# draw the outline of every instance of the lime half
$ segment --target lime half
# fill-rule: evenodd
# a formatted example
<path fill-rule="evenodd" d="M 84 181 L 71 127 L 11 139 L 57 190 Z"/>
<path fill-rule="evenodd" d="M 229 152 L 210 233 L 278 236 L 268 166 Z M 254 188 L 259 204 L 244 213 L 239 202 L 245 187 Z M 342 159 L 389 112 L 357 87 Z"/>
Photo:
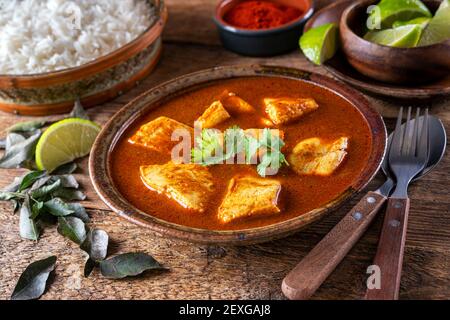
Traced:
<path fill-rule="evenodd" d="M 76 118 L 70 118 L 55 123 L 48 128 L 43 134 L 39 140 L 36 149 L 36 163 L 39 170 L 46 170 L 50 172 L 63 164 L 71 162 L 76 159 L 87 155 L 90 151 L 95 139 L 100 131 L 101 127 L 92 121 Z"/>
<path fill-rule="evenodd" d="M 419 41 L 423 28 L 419 25 L 407 25 L 400 27 L 378 31 L 372 31 L 367 33 L 363 38 L 367 40 L 378 44 L 387 46 L 403 48 L 407 48 L 416 46 Z"/>
<path fill-rule="evenodd" d="M 331 58 L 336 52 L 338 45 L 338 30 L 336 25 L 332 23 L 329 23 L 313 28 L 304 33 L 301 37 L 299 43 L 301 49 L 306 57 L 315 64 L 320 65 L 325 61 Z"/>
<path fill-rule="evenodd" d="M 431 14 L 427 7 L 419 0 L 381 0 L 377 5 L 371 8 L 369 17 L 367 22 L 367 26 L 370 30 L 374 30 L 380 27 L 381 29 L 391 28 L 395 21 L 406 21 L 421 17 L 427 17 L 431 18 Z"/>
<path fill-rule="evenodd" d="M 425 28 L 428 24 L 431 19 L 432 18 L 424 17 L 420 17 L 407 21 L 397 21 L 393 23 L 393 28 L 396 28 L 401 26 L 412 25 L 419 25 L 423 28 Z"/>
<path fill-rule="evenodd" d="M 441 42 L 450 39 L 450 0 L 444 0 L 441 4 L 436 12 L 434 17 L 430 21 L 424 31 L 418 45 L 423 46 L 429 45 Z"/>

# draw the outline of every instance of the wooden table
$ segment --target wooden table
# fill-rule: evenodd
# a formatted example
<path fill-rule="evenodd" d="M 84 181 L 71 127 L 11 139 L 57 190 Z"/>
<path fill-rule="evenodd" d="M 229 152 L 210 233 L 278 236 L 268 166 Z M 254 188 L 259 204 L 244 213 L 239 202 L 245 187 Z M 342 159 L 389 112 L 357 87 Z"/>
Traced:
<path fill-rule="evenodd" d="M 280 288 L 282 279 L 344 215 L 355 204 L 359 197 L 355 198 L 339 210 L 295 235 L 278 241 L 245 247 L 200 246 L 161 238 L 147 230 L 124 221 L 106 208 L 93 191 L 84 160 L 79 177 L 90 199 L 86 203 L 92 217 L 92 225 L 107 230 L 112 241 L 112 254 L 134 251 L 144 251 L 153 255 L 172 270 L 168 273 L 155 275 L 147 274 L 140 278 L 112 281 L 104 279 L 96 272 L 88 278 L 83 278 L 82 273 L 85 256 L 75 244 L 57 234 L 56 229 L 46 229 L 38 243 L 20 239 L 18 232 L 18 216 L 13 215 L 8 204 L 0 203 L 0 298 L 4 299 L 9 297 L 20 274 L 30 262 L 52 254 L 58 256 L 55 280 L 42 299 L 278 299 L 283 298 Z M 179 75 L 214 66 L 245 63 L 263 63 L 301 68 L 325 74 L 323 69 L 309 64 L 298 51 L 269 59 L 247 58 L 225 51 L 221 46 L 211 19 L 215 0 L 194 0 L 188 1 L 168 0 L 169 21 L 164 37 L 164 51 L 162 59 L 154 73 L 138 87 L 115 100 L 90 110 L 90 114 L 96 122 L 103 123 L 120 108 L 132 99 L 155 85 Z M 450 299 L 450 205 L 449 184 L 450 158 L 447 154 L 437 168 L 409 189 L 412 201 L 400 295 L 400 299 Z M 361 299 L 365 291 L 366 267 L 370 265 L 375 253 L 382 220 L 380 216 L 365 235 L 315 295 L 313 299 Z M 450 104 L 448 100 L 432 103 L 431 113 L 440 117 L 450 132 Z M 377 99 L 370 98 L 374 105 L 386 118 L 388 125 L 392 128 L 393 119 L 399 107 Z M 0 113 L 0 133 L 10 125 L 28 118 Z M 0 170 L 0 188 L 9 183 L 22 170 Z M 380 173 L 367 189 L 374 189 L 383 181 Z M 329 1 L 318 1 L 318 7 Z"/>

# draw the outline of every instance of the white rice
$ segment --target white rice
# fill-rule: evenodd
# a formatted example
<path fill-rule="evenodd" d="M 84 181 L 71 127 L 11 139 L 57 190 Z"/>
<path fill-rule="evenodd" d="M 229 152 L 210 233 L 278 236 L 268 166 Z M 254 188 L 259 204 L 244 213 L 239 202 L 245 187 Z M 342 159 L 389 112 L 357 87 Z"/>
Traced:
<path fill-rule="evenodd" d="M 0 0 L 0 74 L 33 74 L 54 71 L 79 66 L 111 52 L 132 41 L 145 31 L 155 20 L 154 8 L 145 0 Z"/>

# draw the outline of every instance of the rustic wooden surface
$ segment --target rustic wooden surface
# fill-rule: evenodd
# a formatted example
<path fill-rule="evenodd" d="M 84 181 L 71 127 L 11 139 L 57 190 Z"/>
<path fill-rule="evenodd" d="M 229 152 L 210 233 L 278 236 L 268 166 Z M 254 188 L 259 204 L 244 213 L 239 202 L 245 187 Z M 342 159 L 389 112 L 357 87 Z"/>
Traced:
<path fill-rule="evenodd" d="M 110 254 L 134 251 L 144 251 L 153 255 L 172 271 L 166 273 L 146 274 L 141 278 L 112 281 L 104 279 L 97 273 L 86 279 L 81 275 L 85 256 L 76 245 L 58 235 L 55 229 L 46 229 L 38 243 L 21 240 L 18 234 L 18 217 L 13 215 L 8 204 L 0 203 L 0 298 L 8 299 L 21 272 L 30 262 L 51 255 L 58 255 L 56 274 L 51 287 L 41 299 L 282 299 L 281 280 L 345 214 L 363 194 L 354 199 L 337 211 L 294 236 L 274 242 L 244 247 L 197 246 L 187 243 L 160 238 L 147 230 L 121 220 L 104 206 L 95 194 L 90 184 L 85 159 L 79 177 L 90 198 L 85 204 L 90 210 L 93 226 L 102 228 L 108 232 L 112 241 Z M 447 153 L 440 165 L 431 173 L 410 188 L 410 194 L 412 199 L 400 295 L 400 299 L 450 299 L 450 206 L 449 185 L 450 157 Z M 154 73 L 138 87 L 113 101 L 88 111 L 94 120 L 103 123 L 116 111 L 136 96 L 161 82 L 186 73 L 213 66 L 255 62 L 295 67 L 325 73 L 322 68 L 312 66 L 297 52 L 269 59 L 246 58 L 226 51 L 221 47 L 211 17 L 216 2 L 212 0 L 168 0 L 169 21 L 164 37 L 164 51 L 162 59 Z M 382 219 L 379 217 L 369 230 L 313 297 L 315 299 L 361 299 L 365 293 L 366 268 L 371 262 L 375 254 Z M 430 104 L 432 114 L 439 116 L 450 131 L 450 100 L 442 100 Z M 377 99 L 370 98 L 376 108 L 386 117 L 387 123 L 391 128 L 398 106 Z M 0 135 L 9 125 L 28 118 L 0 113 Z M 0 188 L 9 183 L 21 170 L 0 170 Z M 367 189 L 375 189 L 383 180 L 379 174 Z M 322 0 L 317 3 L 318 8 L 328 1 Z"/>

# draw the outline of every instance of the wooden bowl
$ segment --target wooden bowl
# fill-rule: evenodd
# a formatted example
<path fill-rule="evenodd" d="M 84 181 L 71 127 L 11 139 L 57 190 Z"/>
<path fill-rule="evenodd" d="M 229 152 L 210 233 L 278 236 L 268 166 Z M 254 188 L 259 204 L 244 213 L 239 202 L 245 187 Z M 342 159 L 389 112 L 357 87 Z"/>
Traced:
<path fill-rule="evenodd" d="M 396 48 L 376 44 L 363 39 L 365 23 L 367 16 L 367 7 L 371 5 L 377 4 L 380 0 L 368 0 L 357 2 L 349 6 L 342 15 L 340 22 L 340 33 L 342 45 L 342 49 L 349 63 L 362 74 L 377 80 L 390 83 L 401 84 L 409 84 L 424 83 L 440 79 L 448 75 L 450 71 L 450 40 L 440 43 L 428 46 L 409 48 Z M 424 1 L 431 12 L 435 12 L 441 1 Z"/>
<path fill-rule="evenodd" d="M 304 12 L 301 16 L 287 24 L 274 28 L 257 30 L 241 29 L 227 23 L 223 18 L 228 11 L 243 0 L 224 0 L 218 2 L 214 17 L 214 21 L 218 29 L 221 40 L 225 48 L 229 50 L 243 55 L 252 56 L 272 56 L 291 51 L 298 48 L 298 41 L 305 23 L 312 15 L 314 10 L 312 0 L 276 0 L 273 2 L 300 9 Z"/>
<path fill-rule="evenodd" d="M 90 176 L 95 189 L 103 201 L 114 211 L 127 220 L 150 229 L 160 235 L 198 243 L 243 245 L 277 239 L 291 234 L 334 210 L 346 200 L 366 186 L 378 170 L 384 156 L 386 141 L 386 130 L 381 116 L 370 106 L 368 101 L 358 92 L 339 82 L 323 76 L 296 69 L 269 66 L 253 65 L 251 66 L 236 66 L 218 67 L 186 75 L 160 85 L 143 94 L 118 111 L 106 125 L 98 136 L 91 152 L 89 163 Z M 168 100 L 185 92 L 203 87 L 214 81 L 247 76 L 258 77 L 262 76 L 288 78 L 322 87 L 346 99 L 365 117 L 371 131 L 373 145 L 369 159 L 364 169 L 348 190 L 322 207 L 288 220 L 267 226 L 242 230 L 224 231 L 208 230 L 188 227 L 164 221 L 139 210 L 129 203 L 116 188 L 110 173 L 110 158 L 111 152 L 123 133 L 131 125 L 138 119 Z"/>
<path fill-rule="evenodd" d="M 161 34 L 167 19 L 167 11 L 164 0 L 154 0 L 158 17 L 157 21 L 135 40 L 112 52 L 95 60 L 77 67 L 47 73 L 26 75 L 0 75 L 0 109 L 7 112 L 25 115 L 48 115 L 69 112 L 73 107 L 73 102 L 79 98 L 85 107 L 91 107 L 116 97 L 126 91 L 130 89 L 151 72 L 160 58 L 161 48 Z"/>

